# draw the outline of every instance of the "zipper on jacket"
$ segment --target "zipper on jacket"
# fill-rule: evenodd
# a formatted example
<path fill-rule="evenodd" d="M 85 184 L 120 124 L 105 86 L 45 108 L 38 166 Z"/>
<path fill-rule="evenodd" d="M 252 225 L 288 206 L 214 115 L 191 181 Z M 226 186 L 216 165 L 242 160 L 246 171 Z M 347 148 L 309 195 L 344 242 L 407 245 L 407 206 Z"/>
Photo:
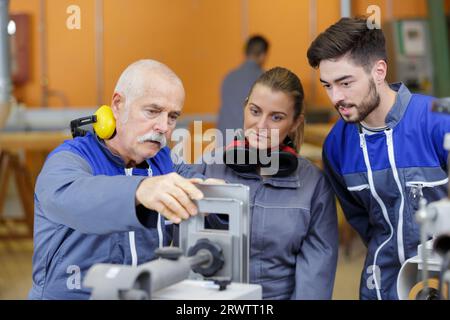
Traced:
<path fill-rule="evenodd" d="M 437 181 L 425 182 L 427 181 L 412 181 L 406 182 L 406 186 L 409 187 L 418 187 L 422 188 L 427 187 L 434 187 L 446 184 L 448 183 L 448 178 L 445 178 L 445 179 Z"/>
<path fill-rule="evenodd" d="M 381 249 L 390 241 L 393 236 L 393 227 L 390 221 L 387 213 L 387 209 L 381 198 L 379 196 L 375 188 L 373 179 L 373 175 L 371 167 L 364 133 L 360 133 L 360 146 L 362 149 L 365 163 L 367 170 L 369 186 L 372 195 L 380 206 L 382 210 L 383 216 L 388 225 L 390 229 L 390 236 L 379 246 L 375 252 L 374 256 L 374 260 L 372 266 L 372 272 L 375 284 L 376 291 L 378 300 L 382 300 L 379 284 L 382 280 L 378 281 L 376 277 L 377 273 L 375 268 L 378 255 Z M 379 276 L 381 277 L 381 271 Z"/>
<path fill-rule="evenodd" d="M 131 265 L 135 267 L 137 266 L 137 253 L 135 241 L 135 232 L 133 231 L 129 231 L 129 241 L 131 256 L 132 260 Z M 132 168 L 125 168 L 125 172 L 126 176 L 132 176 Z"/>
<path fill-rule="evenodd" d="M 403 264 L 405 260 L 405 256 L 403 240 L 403 225 L 404 201 L 405 197 L 404 197 L 402 185 L 401 185 L 395 161 L 395 158 L 393 142 L 393 133 L 392 129 L 387 129 L 389 130 L 385 130 L 386 140 L 388 151 L 388 155 L 390 164 L 392 169 L 393 175 L 401 196 L 400 208 L 398 213 L 397 238 L 398 253 L 400 264 Z"/>
<path fill-rule="evenodd" d="M 162 223 L 162 219 L 163 219 L 160 213 L 158 212 L 157 230 L 158 234 L 158 244 L 159 248 L 162 248 L 163 246 L 163 240 Z M 148 176 L 151 177 L 153 176 L 153 172 L 151 167 L 149 163 L 148 172 Z"/>
<path fill-rule="evenodd" d="M 408 184 L 405 186 L 411 187 L 411 193 L 414 200 L 418 199 L 419 202 L 423 197 L 423 185 L 419 184 L 408 185 Z"/>
<path fill-rule="evenodd" d="M 411 194 L 414 201 L 418 201 L 419 202 L 424 197 L 423 192 L 423 188 L 432 188 L 437 186 L 444 185 L 448 183 L 448 178 L 445 178 L 445 179 L 437 181 L 409 181 L 405 183 L 406 187 L 410 187 L 411 189 L 410 194 Z"/>

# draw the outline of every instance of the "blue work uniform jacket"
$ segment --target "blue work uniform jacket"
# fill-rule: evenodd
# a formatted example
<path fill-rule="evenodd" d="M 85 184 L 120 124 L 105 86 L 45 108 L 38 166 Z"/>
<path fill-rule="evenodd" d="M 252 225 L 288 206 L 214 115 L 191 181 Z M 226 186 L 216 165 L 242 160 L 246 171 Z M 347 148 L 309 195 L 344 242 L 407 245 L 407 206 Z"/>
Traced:
<path fill-rule="evenodd" d="M 175 171 L 187 177 L 196 176 L 182 164 L 174 166 L 170 156 L 170 150 L 166 147 L 162 149 L 152 158 L 147 161 L 148 168 L 126 168 L 122 160 L 110 152 L 103 142 L 89 132 L 86 136 L 66 141 L 49 155 L 37 180 L 35 189 L 34 246 L 32 277 L 32 287 L 29 294 L 29 299 L 89 299 L 90 290 L 82 286 L 83 278 L 90 267 L 97 263 L 125 264 L 136 266 L 154 259 L 154 250 L 160 246 L 167 245 L 170 239 L 163 217 L 156 212 L 135 204 L 135 192 L 140 182 L 147 177 L 166 174 Z"/>
<path fill-rule="evenodd" d="M 332 129 L 325 141 L 323 151 L 324 168 L 339 199 L 348 222 L 360 235 L 368 250 L 361 277 L 360 292 L 360 299 L 398 299 L 396 284 L 398 273 L 405 260 L 417 254 L 417 247 L 420 241 L 419 226 L 415 218 L 421 196 L 430 202 L 446 197 L 447 191 L 447 153 L 443 146 L 445 132 L 450 132 L 450 116 L 431 111 L 432 97 L 412 93 L 400 82 L 390 87 L 397 92 L 396 100 L 385 121 L 387 125 L 385 130 L 369 135 L 357 124 L 352 124 L 339 120 Z"/>

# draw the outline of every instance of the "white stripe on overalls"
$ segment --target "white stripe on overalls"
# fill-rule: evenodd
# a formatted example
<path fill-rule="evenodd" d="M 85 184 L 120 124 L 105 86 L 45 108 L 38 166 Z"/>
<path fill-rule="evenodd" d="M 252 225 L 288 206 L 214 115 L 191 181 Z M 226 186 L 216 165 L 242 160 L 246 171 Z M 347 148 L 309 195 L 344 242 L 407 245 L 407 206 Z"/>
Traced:
<path fill-rule="evenodd" d="M 387 213 L 387 209 L 381 198 L 379 196 L 375 188 L 373 179 L 373 175 L 371 167 L 364 133 L 360 133 L 360 146 L 362 149 L 365 163 L 367 168 L 369 187 L 372 195 L 380 206 L 382 210 L 383 216 L 385 220 L 389 226 L 391 232 L 389 237 L 379 246 L 375 252 L 374 259 L 372 267 L 372 271 L 376 290 L 378 300 L 382 300 L 379 286 L 380 282 L 377 278 L 377 274 L 375 268 L 378 255 L 381 249 L 390 241 L 393 236 L 393 227 L 390 221 Z M 381 271 L 380 276 L 381 278 Z"/>
<path fill-rule="evenodd" d="M 133 231 L 129 231 L 129 240 L 131 255 L 132 261 L 131 265 L 135 267 L 137 266 L 137 253 L 135 241 L 135 232 Z M 132 168 L 125 168 L 125 172 L 126 176 L 132 176 Z"/>

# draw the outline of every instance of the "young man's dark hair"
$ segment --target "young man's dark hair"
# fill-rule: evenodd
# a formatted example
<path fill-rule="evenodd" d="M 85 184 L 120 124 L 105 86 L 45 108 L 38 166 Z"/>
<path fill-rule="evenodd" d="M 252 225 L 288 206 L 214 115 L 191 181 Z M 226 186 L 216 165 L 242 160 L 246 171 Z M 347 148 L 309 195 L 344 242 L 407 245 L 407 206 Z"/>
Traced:
<path fill-rule="evenodd" d="M 263 36 L 259 35 L 255 35 L 251 37 L 250 37 L 247 42 L 245 48 L 245 53 L 247 57 L 250 56 L 258 56 L 262 54 L 267 53 L 269 48 L 269 43 Z"/>
<path fill-rule="evenodd" d="M 321 61 L 331 59 L 337 58 L 349 53 L 352 60 L 358 65 L 363 66 L 366 71 L 370 70 L 376 60 L 383 60 L 387 62 L 387 57 L 385 45 L 385 38 L 381 29 L 370 29 L 367 24 L 367 19 L 364 17 L 357 18 L 343 18 L 319 35 L 312 43 L 307 53 L 308 60 L 311 67 L 318 68 Z"/>

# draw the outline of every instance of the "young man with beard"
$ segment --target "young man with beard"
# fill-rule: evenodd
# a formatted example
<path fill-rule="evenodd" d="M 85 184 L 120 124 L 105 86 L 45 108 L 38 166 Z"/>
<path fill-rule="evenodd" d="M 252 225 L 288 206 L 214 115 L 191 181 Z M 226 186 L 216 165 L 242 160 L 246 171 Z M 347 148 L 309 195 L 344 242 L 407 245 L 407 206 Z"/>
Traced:
<path fill-rule="evenodd" d="M 389 85 L 385 80 L 388 67 L 383 30 L 369 28 L 365 18 L 343 18 L 314 39 L 307 53 L 310 66 L 320 69 L 320 80 L 328 95 L 342 119 L 338 121 L 329 134 L 324 144 L 323 155 L 324 169 L 339 199 L 348 221 L 360 235 L 368 250 L 360 285 L 360 299 L 398 299 L 396 284 L 398 273 L 405 260 L 416 255 L 419 242 L 419 226 L 415 220 L 415 213 L 422 197 L 429 202 L 445 197 L 447 192 L 447 153 L 443 148 L 444 134 L 450 131 L 450 116 L 431 112 L 432 97 L 411 93 L 403 83 Z"/>

